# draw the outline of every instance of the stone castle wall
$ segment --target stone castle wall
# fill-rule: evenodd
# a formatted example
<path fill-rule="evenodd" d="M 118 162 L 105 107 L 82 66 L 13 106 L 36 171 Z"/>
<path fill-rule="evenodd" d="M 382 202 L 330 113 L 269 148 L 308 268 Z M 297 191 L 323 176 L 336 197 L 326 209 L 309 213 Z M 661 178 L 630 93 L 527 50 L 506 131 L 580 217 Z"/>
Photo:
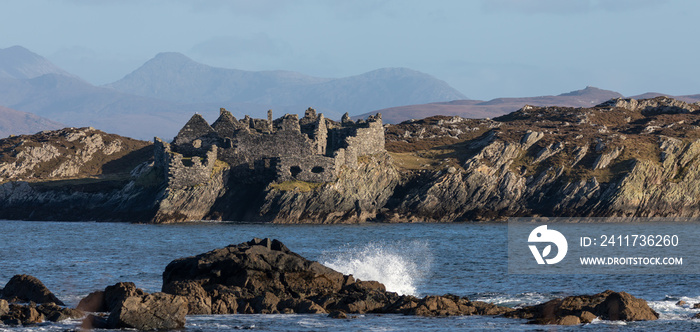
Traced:
<path fill-rule="evenodd" d="M 154 166 L 158 169 L 162 170 L 162 173 L 169 187 L 174 188 L 181 188 L 199 185 L 207 182 L 210 180 L 217 158 L 217 146 L 213 145 L 205 154 L 205 159 L 198 156 L 185 157 L 181 154 L 172 151 L 170 145 L 157 138 L 154 141 Z"/>
<path fill-rule="evenodd" d="M 271 110 L 267 119 L 253 119 L 247 116 L 239 121 L 228 111 L 221 109 L 221 114 L 211 127 L 201 115 L 195 114 L 173 140 L 172 149 L 155 159 L 168 159 L 168 172 L 172 183 L 180 185 L 202 181 L 206 170 L 210 172 L 213 165 L 210 153 L 213 149 L 217 158 L 230 164 L 232 176 L 260 182 L 279 181 L 332 182 L 336 180 L 338 170 L 342 167 L 357 168 L 357 156 L 373 154 L 384 151 L 384 130 L 380 115 L 370 117 L 367 121 L 352 122 L 346 115 L 342 123 L 333 122 L 309 108 L 301 119 L 296 115 L 286 115 L 273 121 Z M 166 143 L 160 142 L 165 152 Z"/>

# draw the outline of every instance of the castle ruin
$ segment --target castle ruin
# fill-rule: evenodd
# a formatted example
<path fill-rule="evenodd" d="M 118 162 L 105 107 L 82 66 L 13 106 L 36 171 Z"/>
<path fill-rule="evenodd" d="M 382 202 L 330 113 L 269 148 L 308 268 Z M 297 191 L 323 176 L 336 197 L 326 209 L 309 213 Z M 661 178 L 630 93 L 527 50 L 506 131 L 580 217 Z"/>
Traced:
<path fill-rule="evenodd" d="M 243 119 L 238 120 L 228 111 L 222 108 L 218 119 L 211 125 L 199 114 L 193 115 L 170 144 L 155 137 L 155 166 L 163 169 L 169 185 L 178 187 L 191 186 L 206 182 L 211 174 L 217 159 L 228 164 L 231 170 L 229 175 L 243 182 L 272 182 L 299 181 L 319 183 L 334 182 L 343 166 L 356 169 L 359 156 L 385 152 L 384 130 L 380 113 L 365 120 L 352 121 L 346 112 L 341 122 L 331 121 L 310 107 L 301 119 L 295 114 L 287 114 L 273 121 L 272 111 L 268 111 L 268 119 L 253 119 L 246 115 Z"/>

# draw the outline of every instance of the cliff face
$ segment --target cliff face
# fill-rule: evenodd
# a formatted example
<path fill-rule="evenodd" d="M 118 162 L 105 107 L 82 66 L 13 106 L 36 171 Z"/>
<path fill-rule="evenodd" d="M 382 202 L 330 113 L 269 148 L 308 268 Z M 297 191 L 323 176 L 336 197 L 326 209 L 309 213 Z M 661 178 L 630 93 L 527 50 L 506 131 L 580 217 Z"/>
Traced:
<path fill-rule="evenodd" d="M 423 120 L 420 124 L 406 123 L 391 129 L 387 146 L 403 159 L 407 176 L 412 177 L 411 184 L 393 200 L 386 218 L 392 221 L 444 221 L 498 219 L 514 216 L 561 216 L 696 217 L 700 212 L 698 156 L 700 152 L 699 106 L 661 97 L 650 100 L 614 100 L 591 109 L 525 107 L 519 111 L 491 121 L 441 117 Z M 404 161 L 413 157 L 427 160 L 422 165 L 416 166 Z M 452 162 L 455 166 L 444 166 L 435 160 Z M 411 146 L 428 147 L 420 150 L 407 151 Z M 456 143 L 444 145 L 445 139 Z"/>
<path fill-rule="evenodd" d="M 646 100 L 613 100 L 592 108 L 528 107 L 500 118 L 478 120 L 455 117 L 436 117 L 386 126 L 386 152 L 361 153 L 353 143 L 329 158 L 320 145 L 305 160 L 264 155 L 259 162 L 248 158 L 235 147 L 275 132 L 246 133 L 219 149 L 217 141 L 193 139 L 192 148 L 199 147 L 196 155 L 186 156 L 172 150 L 168 144 L 156 139 L 155 145 L 105 134 L 90 128 L 70 129 L 0 140 L 0 174 L 0 218 L 58 220 L 117 220 L 147 222 L 176 222 L 205 219 L 289 223 L 335 223 L 374 220 L 390 222 L 441 222 L 501 219 L 514 216 L 700 217 L 700 106 L 662 97 Z M 334 176 L 308 182 L 289 174 L 290 165 L 297 165 L 311 176 L 316 159 L 336 163 L 328 168 Z M 248 120 L 255 125 L 270 125 L 264 120 Z M 333 122 L 317 120 L 333 128 Z"/>
<path fill-rule="evenodd" d="M 384 206 L 392 194 L 399 181 L 399 174 L 393 166 L 391 158 L 388 153 L 379 153 L 360 158 L 357 168 L 344 167 L 340 170 L 337 182 L 322 184 L 316 188 L 307 188 L 301 189 L 292 184 L 285 188 L 281 185 L 271 185 L 266 188 L 264 202 L 259 213 L 274 222 L 285 223 L 310 222 L 319 223 L 360 222 L 376 219 L 380 209 Z"/>
<path fill-rule="evenodd" d="M 0 218 L 12 219 L 61 220 L 141 220 L 152 210 L 157 184 L 148 181 L 149 160 L 154 152 L 150 143 L 109 134 L 90 128 L 67 128 L 61 130 L 11 137 L 0 141 Z"/>

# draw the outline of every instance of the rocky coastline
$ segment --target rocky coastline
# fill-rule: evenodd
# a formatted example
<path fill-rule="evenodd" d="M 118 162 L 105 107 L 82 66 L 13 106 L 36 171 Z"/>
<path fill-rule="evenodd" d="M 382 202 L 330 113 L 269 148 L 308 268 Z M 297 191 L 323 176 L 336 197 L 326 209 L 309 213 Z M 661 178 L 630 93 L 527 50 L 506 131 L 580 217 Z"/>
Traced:
<path fill-rule="evenodd" d="M 130 282 L 121 282 L 94 292 L 82 299 L 75 309 L 68 308 L 37 279 L 26 275 L 17 275 L 10 280 L 2 291 L 0 302 L 0 320 L 7 326 L 33 325 L 46 321 L 56 322 L 68 319 L 82 319 L 81 328 L 135 328 L 141 330 L 167 330 L 183 328 L 189 315 L 248 314 L 321 314 L 333 318 L 349 319 L 358 314 L 394 314 L 439 317 L 462 315 L 487 315 L 518 319 L 534 324 L 576 325 L 589 323 L 595 319 L 628 321 L 657 320 L 659 315 L 644 301 L 624 292 L 605 291 L 599 294 L 571 296 L 552 300 L 538 305 L 515 308 L 506 307 L 453 295 L 416 297 L 387 291 L 384 285 L 376 281 L 362 281 L 306 259 L 290 250 L 279 240 L 257 239 L 215 250 L 195 256 L 176 259 L 164 269 L 162 292 L 148 294 Z"/>
<path fill-rule="evenodd" d="M 207 220 L 286 223 L 449 222 L 501 220 L 511 217 L 699 217 L 700 209 L 700 106 L 664 97 L 643 100 L 615 99 L 591 108 L 548 107 L 525 106 L 520 110 L 495 119 L 470 119 L 440 116 L 385 126 L 379 114 L 364 120 L 353 121 L 347 116 L 340 122 L 330 120 L 310 108 L 302 118 L 290 114 L 273 120 L 271 112 L 267 119 L 237 118 L 224 109 L 212 125 L 199 115 L 195 115 L 170 143 L 157 138 L 151 143 L 107 134 L 92 128 L 73 128 L 0 139 L 0 219 L 124 221 L 150 223 L 168 223 Z"/>

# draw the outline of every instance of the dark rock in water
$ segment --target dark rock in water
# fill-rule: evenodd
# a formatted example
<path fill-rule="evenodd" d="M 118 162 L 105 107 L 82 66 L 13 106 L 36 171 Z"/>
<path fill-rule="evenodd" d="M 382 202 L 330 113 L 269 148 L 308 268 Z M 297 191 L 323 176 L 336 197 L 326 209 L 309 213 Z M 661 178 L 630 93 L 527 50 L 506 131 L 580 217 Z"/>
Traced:
<path fill-rule="evenodd" d="M 122 303 L 128 298 L 134 296 L 142 296 L 147 294 L 142 290 L 137 288 L 133 282 L 120 282 L 114 285 L 106 287 L 104 291 L 96 291 L 91 293 L 80 301 L 77 307 L 77 309 L 88 312 L 110 312 Z"/>
<path fill-rule="evenodd" d="M 595 313 L 603 319 L 612 320 L 636 321 L 651 320 L 658 320 L 659 314 L 649 307 L 645 300 L 636 298 L 633 296 L 625 292 L 619 292 L 607 291 L 603 294 L 608 294 L 605 300 L 596 307 L 596 311 Z"/>
<path fill-rule="evenodd" d="M 138 288 L 131 282 L 121 282 L 114 285 L 106 287 L 104 291 L 96 291 L 83 298 L 78 305 L 78 309 L 93 312 L 110 312 L 108 319 L 98 315 L 89 315 L 82 321 L 82 327 L 86 329 L 99 328 L 135 328 L 141 330 L 179 329 L 185 326 L 185 316 L 188 312 L 188 299 L 184 297 L 162 293 L 149 294 Z M 193 298 L 196 293 L 194 287 L 183 288 L 191 292 Z M 170 289 L 182 292 L 181 288 L 173 287 Z"/>
<path fill-rule="evenodd" d="M 85 313 L 82 311 L 77 309 L 65 308 L 55 304 L 52 303 L 48 304 L 43 304 L 36 307 L 37 311 L 44 315 L 47 321 L 57 322 L 62 321 L 68 319 L 73 319 L 82 317 Z"/>
<path fill-rule="evenodd" d="M 393 292 L 387 292 L 384 285 L 376 281 L 362 281 L 342 274 L 318 263 L 306 259 L 291 251 L 279 241 L 267 239 L 254 239 L 245 243 L 230 246 L 192 257 L 175 260 L 168 265 L 163 275 L 163 292 L 183 296 L 188 300 L 190 313 L 210 306 L 212 314 L 241 313 L 326 313 L 330 312 L 351 313 L 386 313 L 419 314 L 431 316 L 479 314 L 495 315 L 504 313 L 512 309 L 476 302 L 449 296 L 420 299 L 410 296 L 400 296 Z"/>
<path fill-rule="evenodd" d="M 168 284 L 163 287 L 163 292 L 168 294 L 179 295 L 185 297 L 188 303 L 188 315 L 207 315 L 212 314 L 212 299 L 202 287 L 199 283 L 192 281 L 181 281 L 179 282 L 173 282 Z M 218 311 L 223 311 L 223 309 L 219 307 Z M 235 298 L 229 300 L 235 301 Z M 229 311 L 227 307 L 226 314 Z"/>
<path fill-rule="evenodd" d="M 38 306 L 33 301 L 26 298 L 41 299 L 51 299 L 52 294 L 44 287 L 38 279 L 28 276 L 15 276 L 11 281 L 6 288 L 10 290 L 11 299 L 16 301 L 31 302 L 27 305 L 17 304 L 9 304 L 5 299 L 0 299 L 0 319 L 4 324 L 13 326 L 38 324 L 47 320 L 55 322 L 71 318 L 77 318 L 82 317 L 83 312 L 79 310 L 67 308 L 58 305 L 54 301 L 46 302 Z"/>
<path fill-rule="evenodd" d="M 164 293 L 155 293 L 153 294 L 138 296 L 130 296 L 112 310 L 107 321 L 108 328 L 134 328 L 140 330 L 161 330 L 180 329 L 184 327 L 185 323 L 185 316 L 188 310 L 187 300 L 183 297 Z"/>
<path fill-rule="evenodd" d="M 453 295 L 445 295 L 443 296 L 428 296 L 418 301 L 413 308 L 408 309 L 408 313 L 423 316 L 443 316 L 466 315 L 501 315 L 513 311 L 513 309 L 479 301 L 471 301 L 465 297 L 460 297 Z"/>
<path fill-rule="evenodd" d="M 675 304 L 678 306 L 683 306 L 687 304 L 687 302 L 682 300 L 679 301 Z"/>
<path fill-rule="evenodd" d="M 6 314 L 1 317 L 2 321 L 5 325 L 15 326 L 20 325 L 31 325 L 40 323 L 44 321 L 44 316 L 38 311 L 34 305 L 29 305 L 9 304 L 9 310 Z"/>
<path fill-rule="evenodd" d="M 700 309 L 700 303 L 696 303 L 693 305 L 693 309 Z"/>
<path fill-rule="evenodd" d="M 2 297 L 13 302 L 24 302 L 47 303 L 55 303 L 59 305 L 64 305 L 64 303 L 57 298 L 39 279 L 29 275 L 14 275 L 6 285 L 2 293 Z"/>
<path fill-rule="evenodd" d="M 284 309 L 310 311 L 321 311 L 313 304 L 320 305 L 315 300 L 330 294 L 338 294 L 346 283 L 346 277 L 339 273 L 316 262 L 310 261 L 292 252 L 279 241 L 267 239 L 254 239 L 246 243 L 230 246 L 192 257 L 175 260 L 168 265 L 163 275 L 163 291 L 173 294 L 184 294 L 178 289 L 183 289 L 183 282 L 193 289 L 193 293 L 186 295 L 188 299 L 206 298 L 200 289 L 191 283 L 194 282 L 207 292 L 218 312 L 223 312 L 235 309 L 242 313 L 270 313 L 283 312 Z M 306 299 L 312 302 L 301 305 L 301 302 L 287 301 L 293 299 Z"/>
<path fill-rule="evenodd" d="M 345 313 L 338 311 L 333 311 L 327 316 L 331 318 L 342 319 L 347 319 L 348 317 Z"/>
<path fill-rule="evenodd" d="M 597 317 L 601 319 L 633 321 L 640 320 L 655 320 L 659 316 L 644 301 L 624 292 L 608 291 L 593 295 L 573 296 L 519 309 L 514 309 L 452 295 L 417 297 L 388 292 L 383 284 L 376 281 L 361 281 L 306 259 L 291 251 L 283 244 L 276 240 L 256 238 L 248 242 L 173 261 L 166 268 L 163 274 L 163 292 L 179 295 L 190 313 L 228 314 L 233 313 L 330 313 L 330 317 L 338 318 L 347 317 L 347 313 L 388 313 L 429 316 L 480 315 L 502 315 L 506 317 L 530 319 L 532 323 L 543 324 L 575 325 L 590 322 Z"/>
<path fill-rule="evenodd" d="M 81 299 L 76 308 L 76 309 L 88 312 L 105 312 L 109 311 L 105 303 L 105 291 L 95 291 L 86 296 L 85 298 Z"/>
<path fill-rule="evenodd" d="M 591 295 L 570 296 L 562 299 L 555 299 L 538 305 L 522 308 L 506 314 L 506 317 L 531 319 L 531 323 L 569 325 L 576 321 L 570 316 L 578 318 L 579 322 L 574 324 L 591 322 L 596 317 L 608 320 L 638 321 L 643 320 L 657 320 L 659 315 L 649 307 L 645 300 L 636 298 L 628 293 L 608 290 L 602 293 Z"/>

